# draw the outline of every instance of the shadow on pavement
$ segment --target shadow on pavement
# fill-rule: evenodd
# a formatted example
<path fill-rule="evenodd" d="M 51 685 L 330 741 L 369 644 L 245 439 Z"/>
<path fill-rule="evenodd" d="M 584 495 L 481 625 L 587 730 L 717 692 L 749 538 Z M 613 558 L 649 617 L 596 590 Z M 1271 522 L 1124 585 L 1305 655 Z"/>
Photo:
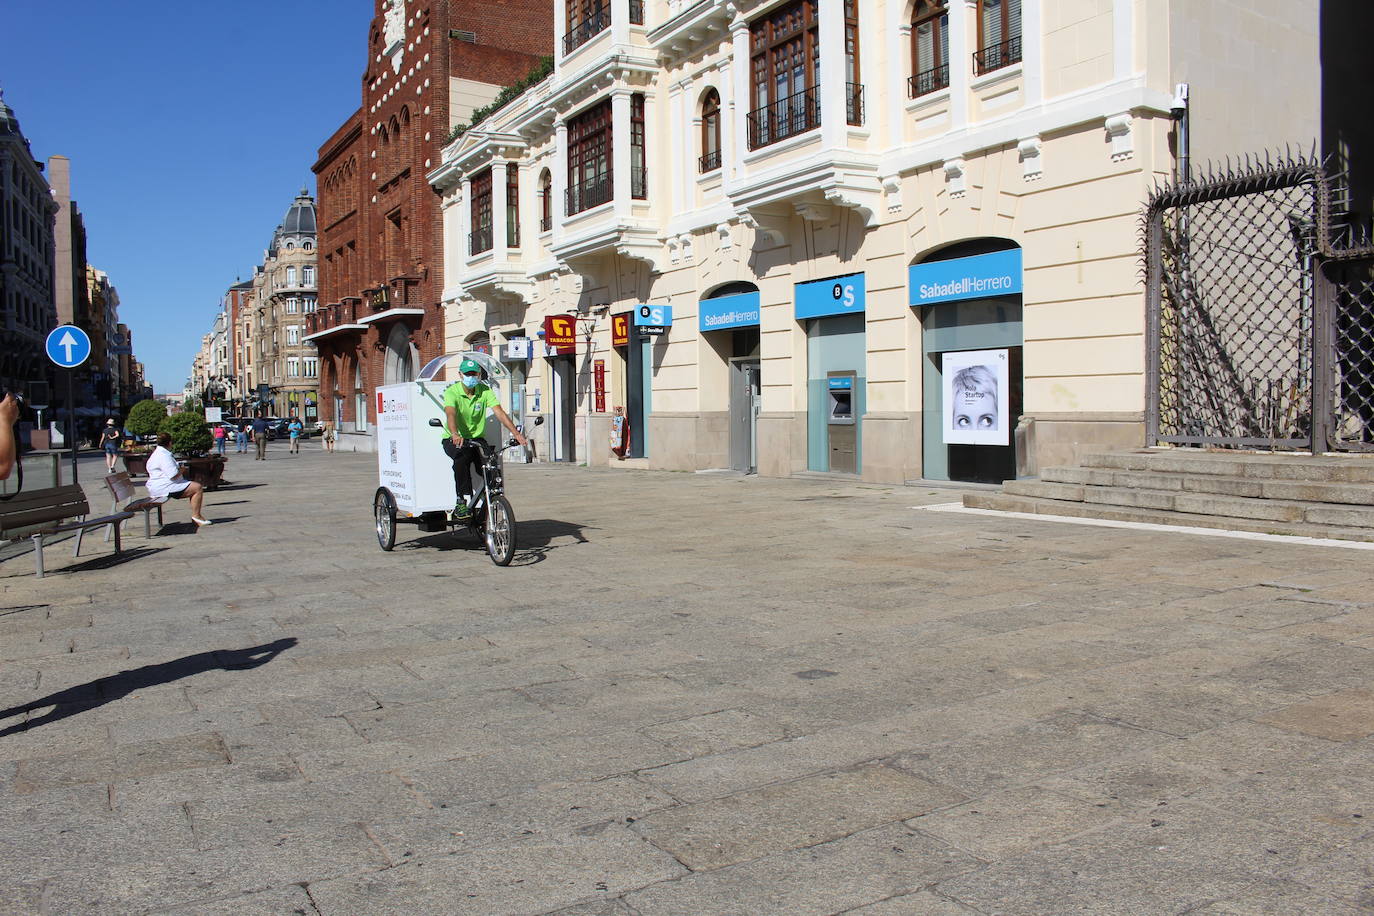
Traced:
<path fill-rule="evenodd" d="M 216 650 L 190 655 L 171 661 L 128 670 L 79 685 L 0 711 L 0 719 L 23 715 L 38 709 L 53 707 L 48 713 L 26 722 L 19 722 L 0 731 L 2 737 L 51 723 L 104 705 L 137 690 L 171 682 L 213 670 L 246 670 L 265 664 L 282 652 L 296 645 L 297 639 L 292 637 L 245 649 Z"/>
<path fill-rule="evenodd" d="M 173 536 L 194 534 L 200 531 L 201 527 L 190 521 L 182 521 L 180 522 L 166 522 L 154 533 L 153 537 Z M 230 524 L 242 517 L 231 517 L 207 514 L 207 518 L 213 523 L 212 527 L 223 524 Z"/>
<path fill-rule="evenodd" d="M 238 484 L 226 484 L 222 483 L 213 490 L 207 492 L 213 493 L 243 490 L 266 486 L 268 485 L 264 483 Z"/>
<path fill-rule="evenodd" d="M 549 519 L 517 521 L 517 552 L 513 565 L 530 565 L 542 561 L 548 552 L 566 544 L 553 544 L 555 539 L 572 538 L 577 543 L 589 543 L 583 533 L 585 526 Z M 481 534 L 464 527 L 405 541 L 398 536 L 397 549 L 434 549 L 443 551 L 464 550 L 485 553 L 485 542 Z"/>

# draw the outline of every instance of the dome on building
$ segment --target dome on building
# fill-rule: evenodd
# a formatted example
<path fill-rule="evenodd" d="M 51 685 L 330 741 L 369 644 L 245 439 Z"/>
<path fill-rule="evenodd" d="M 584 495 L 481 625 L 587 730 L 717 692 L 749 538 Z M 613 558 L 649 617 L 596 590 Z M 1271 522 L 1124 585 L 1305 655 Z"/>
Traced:
<path fill-rule="evenodd" d="M 316 232 L 316 212 L 314 200 L 309 194 L 307 188 L 303 188 L 294 200 L 283 221 L 280 231 L 281 236 L 314 236 Z"/>

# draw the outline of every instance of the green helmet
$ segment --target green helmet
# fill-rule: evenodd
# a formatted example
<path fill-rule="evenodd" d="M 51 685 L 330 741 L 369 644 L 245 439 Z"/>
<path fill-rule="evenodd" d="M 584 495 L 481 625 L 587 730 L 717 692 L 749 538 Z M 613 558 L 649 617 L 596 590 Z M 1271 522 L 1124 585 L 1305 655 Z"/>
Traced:
<path fill-rule="evenodd" d="M 465 374 L 471 372 L 481 372 L 482 368 L 478 362 L 470 358 L 465 358 L 460 364 L 459 368 L 460 374 Z"/>

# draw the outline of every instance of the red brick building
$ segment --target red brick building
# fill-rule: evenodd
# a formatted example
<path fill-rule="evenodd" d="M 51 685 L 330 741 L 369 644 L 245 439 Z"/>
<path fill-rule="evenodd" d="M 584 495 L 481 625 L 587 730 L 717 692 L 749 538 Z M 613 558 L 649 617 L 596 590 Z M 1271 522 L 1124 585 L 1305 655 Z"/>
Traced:
<path fill-rule="evenodd" d="M 371 450 L 371 393 L 377 386 L 412 379 L 426 362 L 444 352 L 442 223 L 439 198 L 425 177 L 439 162 L 451 130 L 505 87 L 525 77 L 552 49 L 552 0 L 514 0 L 502 4 L 443 0 L 376 0 L 361 83 L 361 105 L 320 149 L 316 164 L 320 308 L 307 318 L 305 339 L 315 343 L 320 355 L 320 418 L 337 422 L 341 445 Z"/>

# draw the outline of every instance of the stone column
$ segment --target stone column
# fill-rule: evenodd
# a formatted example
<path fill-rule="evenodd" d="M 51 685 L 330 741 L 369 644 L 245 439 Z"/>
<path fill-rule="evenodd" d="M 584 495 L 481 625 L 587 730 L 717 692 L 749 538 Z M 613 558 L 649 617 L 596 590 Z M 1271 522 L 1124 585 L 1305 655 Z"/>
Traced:
<path fill-rule="evenodd" d="M 847 129 L 845 55 L 845 27 L 844 4 L 838 0 L 831 0 L 819 6 L 819 102 L 821 110 L 821 128 L 823 144 L 827 148 L 843 146 Z"/>
<path fill-rule="evenodd" d="M 566 193 L 568 170 L 568 130 L 565 119 L 559 118 L 555 125 L 555 158 L 551 178 L 551 192 L 553 196 L 550 208 L 552 223 L 552 239 L 555 244 L 562 238 L 564 219 L 566 215 Z"/>
<path fill-rule="evenodd" d="M 505 261 L 507 257 L 507 215 L 506 160 L 492 160 L 491 168 L 492 178 L 492 210 L 493 256 L 496 261 Z"/>
<path fill-rule="evenodd" d="M 612 90 L 612 166 L 614 211 L 618 215 L 629 215 L 631 196 L 631 147 L 631 91 L 622 87 Z"/>
<path fill-rule="evenodd" d="M 956 0 L 949 8 L 950 103 L 950 132 L 967 126 L 968 118 L 969 86 L 973 66 L 972 55 L 976 51 L 977 31 L 974 19 L 976 15 L 976 1 L 966 0 L 962 5 Z"/>
<path fill-rule="evenodd" d="M 733 70 L 733 97 L 729 100 L 733 110 L 731 120 L 734 136 L 737 140 L 728 166 L 731 177 L 738 178 L 743 175 L 743 159 L 748 150 L 748 114 L 752 108 L 750 76 L 751 63 L 749 53 L 750 34 L 747 20 L 738 15 L 731 23 Z"/>
<path fill-rule="evenodd" d="M 1134 71 L 1134 62 L 1133 58 L 1134 46 L 1133 0 L 1113 0 L 1113 29 L 1114 33 L 1113 54 L 1113 79 L 1122 80 L 1129 78 Z"/>
<path fill-rule="evenodd" d="M 1037 106 L 1041 102 L 1043 91 L 1043 37 L 1041 0 L 1023 0 L 1022 13 L 1022 66 L 1025 107 Z"/>

